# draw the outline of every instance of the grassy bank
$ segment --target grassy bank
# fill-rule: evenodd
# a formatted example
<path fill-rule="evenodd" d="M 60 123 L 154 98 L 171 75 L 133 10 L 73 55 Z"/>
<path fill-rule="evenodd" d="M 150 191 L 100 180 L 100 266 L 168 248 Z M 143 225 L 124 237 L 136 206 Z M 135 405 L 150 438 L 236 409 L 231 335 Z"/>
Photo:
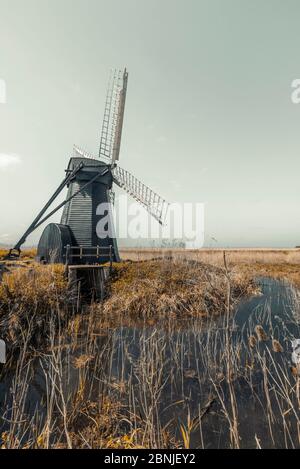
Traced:
<path fill-rule="evenodd" d="M 151 319 L 158 320 L 164 318 L 177 320 L 196 317 L 209 317 L 224 314 L 230 301 L 231 308 L 242 298 L 257 293 L 257 287 L 248 273 L 242 273 L 234 270 L 229 273 L 223 268 L 188 260 L 159 259 L 156 260 L 132 263 L 128 262 L 116 266 L 111 284 L 111 295 L 103 305 L 104 313 L 111 318 L 115 315 L 133 319 Z"/>
<path fill-rule="evenodd" d="M 89 307 L 101 311 L 101 322 L 105 321 L 109 324 L 114 324 L 115 320 L 132 321 L 158 321 L 162 319 L 179 320 L 190 318 L 219 316 L 226 312 L 229 304 L 231 309 L 243 297 L 256 293 L 257 287 L 247 272 L 243 273 L 235 271 L 229 273 L 225 269 L 193 261 L 162 259 L 151 261 L 115 264 L 107 298 L 103 304 L 94 304 Z M 0 321 L 3 338 L 14 339 L 15 343 L 25 329 L 33 324 L 32 336 L 37 335 L 38 326 L 43 331 L 47 328 L 48 316 L 62 320 L 76 313 L 68 285 L 64 265 L 42 265 L 31 263 L 12 268 L 4 274 L 0 286 Z"/>

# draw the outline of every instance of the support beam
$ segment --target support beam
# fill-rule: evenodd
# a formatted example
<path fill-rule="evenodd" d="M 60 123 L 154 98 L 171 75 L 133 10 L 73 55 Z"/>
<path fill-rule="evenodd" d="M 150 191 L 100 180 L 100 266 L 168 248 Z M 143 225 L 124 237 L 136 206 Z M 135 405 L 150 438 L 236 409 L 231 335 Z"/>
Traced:
<path fill-rule="evenodd" d="M 19 240 L 16 244 L 13 249 L 10 249 L 9 253 L 6 257 L 9 259 L 11 257 L 19 257 L 20 253 L 20 249 L 22 245 L 26 241 L 27 237 L 41 224 L 37 224 L 46 211 L 54 201 L 64 188 L 75 176 L 83 167 L 83 163 L 80 163 L 72 172 L 68 174 L 50 198 L 43 208 L 38 214 L 34 220 Z"/>
<path fill-rule="evenodd" d="M 94 182 L 99 176 L 103 176 L 104 175 L 109 171 L 106 167 L 105 170 L 96 175 L 96 176 L 89 181 L 82 187 L 71 196 L 64 201 L 55 208 L 34 227 L 34 230 L 38 228 L 41 225 L 67 203 L 70 201 L 77 195 Z"/>

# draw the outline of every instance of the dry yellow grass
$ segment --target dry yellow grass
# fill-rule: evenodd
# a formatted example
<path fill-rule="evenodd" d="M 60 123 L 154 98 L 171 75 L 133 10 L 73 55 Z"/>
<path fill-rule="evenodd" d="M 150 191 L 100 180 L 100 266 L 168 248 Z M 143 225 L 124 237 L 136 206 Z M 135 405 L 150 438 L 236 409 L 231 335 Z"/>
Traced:
<path fill-rule="evenodd" d="M 300 265 L 296 264 L 283 264 L 279 263 L 269 264 L 258 263 L 252 264 L 248 263 L 246 264 L 238 264 L 237 267 L 240 271 L 246 273 L 254 278 L 255 277 L 267 277 L 274 278 L 280 280 L 286 280 L 292 283 L 297 286 L 300 286 Z"/>
<path fill-rule="evenodd" d="M 4 273 L 0 286 L 0 321 L 2 337 L 8 340 L 12 346 L 16 346 L 16 350 L 22 343 L 22 338 L 25 334 L 36 345 L 46 344 L 46 337 L 44 336 L 49 328 L 50 317 L 56 325 L 68 318 L 66 305 L 68 301 L 69 295 L 67 284 L 67 280 L 64 274 L 64 266 L 58 265 L 46 266 L 33 263 L 31 264 L 12 268 L 9 272 Z"/>
<path fill-rule="evenodd" d="M 37 250 L 34 248 L 27 248 L 21 251 L 20 259 L 25 260 L 32 260 L 35 258 Z M 0 260 L 3 260 L 5 257 L 9 252 L 9 250 L 7 249 L 0 248 Z"/>
<path fill-rule="evenodd" d="M 67 292 L 67 280 L 64 273 L 64 265 L 51 265 L 47 266 L 34 263 L 29 266 L 14 268 L 10 272 L 4 273 L 0 287 L 0 312 L 8 308 L 18 305 L 19 310 L 32 307 L 37 308 L 42 308 L 51 307 L 65 300 Z"/>
<path fill-rule="evenodd" d="M 225 250 L 228 261 L 235 264 L 253 263 L 264 264 L 300 264 L 300 249 L 270 249 L 266 248 L 256 249 L 257 248 L 249 249 L 194 249 L 188 250 L 182 249 L 138 248 L 121 248 L 120 253 L 123 260 L 130 260 L 137 261 L 150 260 L 154 258 L 163 258 L 170 257 L 182 259 L 196 260 L 207 263 L 219 265 L 223 263 L 223 252 Z M 36 255 L 36 248 L 26 248 L 21 251 L 21 259 L 34 259 Z M 8 249 L 0 248 L 0 260 L 4 258 L 8 253 Z"/>
<path fill-rule="evenodd" d="M 228 288 L 228 280 L 223 269 L 197 262 L 180 260 L 173 261 L 160 259 L 151 261 L 132 263 L 124 263 L 115 267 L 115 274 L 111 286 L 111 295 L 105 302 L 103 308 L 106 316 L 122 315 L 127 318 L 153 318 L 158 319 L 162 317 L 173 318 L 201 317 L 224 313 L 226 307 Z M 230 299 L 232 305 L 243 296 L 257 292 L 257 288 L 246 273 L 232 272 L 230 280 Z"/>
<path fill-rule="evenodd" d="M 174 260 L 194 260 L 221 267 L 223 266 L 223 254 L 225 250 L 228 265 L 236 270 L 241 272 L 241 275 L 246 274 L 251 277 L 263 276 L 289 280 L 296 285 L 300 287 L 300 249 L 217 249 L 186 250 L 182 249 L 122 249 L 121 254 L 123 259 L 134 260 L 144 260 L 156 258 L 171 258 Z"/>
<path fill-rule="evenodd" d="M 171 257 L 174 259 L 185 259 L 194 260 L 210 264 L 219 265 L 223 265 L 223 252 L 226 251 L 226 257 L 229 263 L 236 264 L 296 264 L 300 265 L 300 249 L 225 249 L 193 249 L 189 250 L 181 249 L 158 249 L 142 248 L 140 249 L 132 248 L 122 249 L 120 251 L 122 259 L 126 259 L 136 261 L 149 260 L 155 258 L 162 258 Z"/>
<path fill-rule="evenodd" d="M 292 386 L 282 367 L 266 368 L 265 354 L 261 355 L 257 340 L 264 340 L 268 337 L 260 325 L 249 338 L 250 355 L 245 369 L 243 337 L 234 348 L 214 326 L 214 321 L 209 321 L 208 335 L 202 333 L 202 321 L 189 321 L 189 335 L 172 334 L 174 325 L 180 322 L 176 318 L 220 314 L 226 310 L 229 292 L 231 305 L 235 304 L 241 296 L 255 292 L 255 286 L 251 278 L 260 268 L 260 264 L 230 264 L 229 269 L 176 258 L 133 263 L 128 262 L 114 265 L 114 274 L 111 285 L 111 296 L 102 304 L 83 309 L 77 316 L 66 316 L 66 322 L 61 321 L 59 329 L 55 327 L 53 319 L 58 315 L 66 298 L 67 287 L 63 266 L 42 266 L 34 264 L 13 269 L 11 275 L 5 274 L 0 292 L 0 307 L 12 329 L 20 331 L 17 338 L 23 344 L 21 358 L 13 357 L 11 362 L 21 370 L 15 374 L 18 383 L 13 394 L 9 388 L 6 395 L 12 394 L 13 401 L 4 417 L 9 416 L 9 431 L 0 432 L 0 442 L 3 448 L 127 448 L 156 448 L 193 447 L 192 438 L 207 421 L 203 417 L 214 402 L 213 427 L 205 427 L 203 434 L 215 426 L 216 421 L 229 427 L 228 439 L 221 442 L 228 447 L 233 444 L 229 434 L 236 418 L 236 430 L 249 424 L 243 407 L 236 417 L 232 417 L 232 402 L 241 388 L 238 376 L 251 386 L 258 373 L 270 374 L 277 398 L 282 399 L 287 388 L 289 393 L 282 406 L 289 411 L 275 414 L 278 406 L 267 408 L 260 422 L 266 427 L 271 423 L 274 434 L 281 414 L 284 428 L 290 429 L 298 409 L 295 381 L 298 377 L 297 369 L 292 367 Z M 39 357 L 49 383 L 53 385 L 53 405 L 45 406 L 45 393 L 38 404 L 46 408 L 46 420 L 36 418 L 35 423 L 25 412 L 26 392 L 37 360 L 28 360 L 32 353 Z M 149 333 L 148 327 L 138 332 L 134 344 L 139 347 L 139 354 L 132 353 L 132 334 L 125 331 L 102 330 L 103 338 L 97 339 L 101 317 L 119 317 L 119 325 L 125 323 L 124 318 L 131 317 L 136 326 L 147 317 L 150 321 L 162 317 L 170 317 L 168 334 L 161 334 L 162 322 Z M 177 393 L 183 380 L 193 380 L 193 390 L 198 385 L 195 415 L 189 408 L 192 397 L 187 400 L 185 388 L 179 401 Z M 174 418 L 163 426 L 159 416 L 170 407 L 168 400 L 163 407 L 165 392 L 177 398 L 174 402 Z M 203 396 L 206 384 L 215 391 L 204 406 L 204 400 L 200 406 L 198 396 Z M 32 322 L 32 331 L 35 342 L 27 341 L 28 319 L 34 310 L 37 314 Z M 275 353 L 281 353 L 283 348 L 268 329 L 269 340 Z M 267 381 L 261 401 L 259 396 L 253 403 L 259 407 L 269 397 L 270 389 Z M 299 433 L 294 433 L 293 426 L 290 432 L 292 444 L 299 442 Z M 229 389 L 229 398 L 225 400 L 221 385 Z M 22 324 L 18 324 L 24 311 L 29 313 Z M 41 349 L 47 339 L 50 343 L 46 353 Z M 268 264 L 269 274 L 280 269 Z M 71 383 L 66 393 L 60 383 Z M 255 427 L 250 436 L 252 442 L 259 427 Z M 209 440 L 202 443 L 198 440 L 197 446 L 212 444 Z M 133 366 L 128 374 L 123 373 L 127 366 Z M 199 359 L 201 372 L 195 367 Z M 249 441 L 239 440 L 247 447 Z M 282 272 L 290 266 L 282 265 Z M 40 327 L 41 337 L 36 339 Z M 23 371 L 27 366 L 26 380 Z M 117 355 L 118 369 L 114 363 Z M 124 344 L 120 348 L 120 336 Z"/>
<path fill-rule="evenodd" d="M 163 318 L 176 319 L 211 316 L 221 314 L 226 311 L 228 300 L 228 279 L 224 267 L 223 251 L 202 251 L 196 254 L 210 260 L 209 264 L 182 257 L 188 253 L 192 255 L 190 251 L 172 250 L 162 259 L 114 264 L 114 273 L 110 287 L 110 294 L 103 305 L 93 304 L 92 308 L 99 312 L 99 324 L 110 326 L 121 320 L 126 321 L 146 321 L 150 325 Z M 0 319 L 10 313 L 9 326 L 12 331 L 20 329 L 23 318 L 27 318 L 34 312 L 41 319 L 45 313 L 55 310 L 63 312 L 64 318 L 68 316 L 69 301 L 70 295 L 63 265 L 39 265 L 32 260 L 28 261 L 12 262 L 9 273 L 4 273 L 0 285 Z M 230 279 L 230 303 L 232 308 L 242 296 L 248 296 L 258 291 L 253 279 L 258 276 L 269 276 L 288 279 L 300 285 L 300 264 L 286 262 L 287 258 L 295 260 L 291 255 L 272 250 L 267 252 L 269 263 L 260 263 L 250 251 L 227 251 L 226 256 Z M 282 260 L 278 263 L 271 262 L 275 255 Z M 293 254 L 298 257 L 298 250 Z"/>

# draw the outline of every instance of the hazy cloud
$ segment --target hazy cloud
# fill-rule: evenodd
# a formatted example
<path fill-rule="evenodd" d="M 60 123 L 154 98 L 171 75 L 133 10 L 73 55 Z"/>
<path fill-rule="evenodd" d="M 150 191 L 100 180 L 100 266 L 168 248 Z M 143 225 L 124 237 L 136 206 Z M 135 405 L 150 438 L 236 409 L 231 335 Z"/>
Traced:
<path fill-rule="evenodd" d="M 169 180 L 170 185 L 175 189 L 177 189 L 177 190 L 181 188 L 182 187 L 182 183 L 176 180 Z"/>
<path fill-rule="evenodd" d="M 21 158 L 18 155 L 14 154 L 6 154 L 0 153 L 0 171 L 4 171 L 10 168 L 18 166 L 21 162 Z"/>
<path fill-rule="evenodd" d="M 158 143 L 164 143 L 168 140 L 167 139 L 164 135 L 159 136 L 156 140 L 157 142 Z"/>
<path fill-rule="evenodd" d="M 2 235 L 0 232 L 0 246 L 3 245 L 7 245 L 10 241 L 10 234 L 6 233 L 2 233 Z"/>
<path fill-rule="evenodd" d="M 77 94 L 81 92 L 81 87 L 79 83 L 75 83 L 75 82 L 71 84 L 71 90 L 75 93 Z"/>

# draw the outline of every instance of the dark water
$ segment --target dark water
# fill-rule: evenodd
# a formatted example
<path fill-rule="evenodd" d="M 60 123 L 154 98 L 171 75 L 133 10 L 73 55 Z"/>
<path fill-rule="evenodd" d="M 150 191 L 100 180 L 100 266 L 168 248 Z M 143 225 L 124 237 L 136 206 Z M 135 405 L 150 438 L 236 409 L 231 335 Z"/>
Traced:
<path fill-rule="evenodd" d="M 300 296 L 299 291 L 292 287 L 288 282 L 278 281 L 268 278 L 261 278 L 257 280 L 261 287 L 262 295 L 240 303 L 235 314 L 235 322 L 243 332 L 253 329 L 253 324 L 260 324 L 267 330 L 273 329 L 275 334 L 275 338 L 289 343 L 293 338 L 299 338 L 300 310 Z"/>
<path fill-rule="evenodd" d="M 297 430 L 297 419 L 292 415 L 288 418 L 289 438 L 283 428 L 281 413 L 288 410 L 286 398 L 281 399 L 282 389 L 291 388 L 294 384 L 290 371 L 292 349 L 291 342 L 294 338 L 300 338 L 298 292 L 287 283 L 264 278 L 258 280 L 262 290 L 262 295 L 241 302 L 230 322 L 230 342 L 232 346 L 232 382 L 238 415 L 240 446 L 252 448 L 257 446 L 257 440 L 262 447 L 298 447 Z M 232 414 L 230 402 L 230 390 L 226 380 L 226 329 L 225 318 L 211 321 L 187 323 L 185 330 L 174 332 L 165 338 L 163 333 L 157 337 L 167 344 L 164 353 L 164 376 L 171 376 L 166 381 L 160 396 L 159 412 L 161 424 L 165 425 L 174 420 L 173 432 L 180 440 L 180 425 L 187 425 L 187 415 L 196 420 L 210 402 L 208 412 L 201 418 L 201 427 L 191 432 L 191 446 L 211 448 L 230 447 L 230 435 L 228 421 L 224 413 Z M 145 341 L 151 341 L 152 330 L 123 329 L 118 332 L 117 352 L 114 361 L 113 372 L 117 380 L 121 379 L 120 372 L 125 343 L 132 362 L 138 363 L 141 353 L 141 344 Z M 268 337 L 266 341 L 259 342 L 253 352 L 248 344 L 249 336 L 255 334 L 255 325 L 261 325 Z M 265 365 L 268 370 L 265 374 L 269 395 L 272 417 L 271 428 L 272 438 L 270 432 L 267 408 L 268 403 L 264 385 L 264 374 L 261 368 Z M 272 352 L 272 339 L 278 340 L 283 348 L 283 353 Z M 126 363 L 122 378 L 126 380 L 132 372 L 132 363 Z M 297 411 L 300 416 L 297 402 L 293 402 Z M 252 360 L 252 369 L 247 370 Z"/>
<path fill-rule="evenodd" d="M 208 321 L 198 320 L 186 321 L 182 328 L 164 327 L 163 323 L 153 327 L 137 328 L 121 327 L 99 338 L 97 345 L 99 353 L 103 353 L 101 383 L 127 383 L 131 396 L 121 396 L 128 411 L 137 414 L 143 420 L 152 412 L 154 424 L 161 428 L 167 425 L 168 429 L 176 439 L 182 441 L 182 427 L 187 428 L 189 420 L 195 422 L 190 432 L 190 447 L 220 448 L 233 446 L 230 431 L 229 419 L 233 417 L 232 394 L 233 389 L 238 422 L 239 446 L 244 448 L 267 447 L 299 447 L 297 435 L 297 415 L 288 409 L 291 403 L 300 418 L 295 393 L 289 391 L 295 384 L 290 372 L 292 347 L 291 340 L 300 337 L 300 308 L 299 293 L 287 283 L 263 278 L 258 279 L 263 295 L 241 301 L 229 323 L 228 329 L 225 317 Z M 32 374 L 26 398 L 26 412 L 31 416 L 38 409 L 42 416 L 45 411 L 45 378 L 38 359 L 31 368 Z M 13 374 L 2 373 L 0 384 L 0 402 L 1 414 L 11 406 Z M 64 364 L 64 387 L 67 393 L 78 385 L 78 370 L 71 367 L 69 361 Z M 254 330 L 257 325 L 263 326 L 268 340 L 259 342 L 253 351 L 248 344 L 249 336 L 255 334 Z M 272 349 L 272 339 L 278 340 L 283 348 L 283 353 L 275 353 Z M 230 346 L 230 371 L 228 367 L 228 342 Z M 0 432 L 6 429 L 8 424 L 3 420 Z M 232 377 L 230 387 L 227 378 L 229 372 Z M 12 414 L 9 410 L 5 415 L 8 420 Z M 282 414 L 287 411 L 286 420 L 282 419 Z M 96 391 L 91 389 L 91 395 Z"/>

